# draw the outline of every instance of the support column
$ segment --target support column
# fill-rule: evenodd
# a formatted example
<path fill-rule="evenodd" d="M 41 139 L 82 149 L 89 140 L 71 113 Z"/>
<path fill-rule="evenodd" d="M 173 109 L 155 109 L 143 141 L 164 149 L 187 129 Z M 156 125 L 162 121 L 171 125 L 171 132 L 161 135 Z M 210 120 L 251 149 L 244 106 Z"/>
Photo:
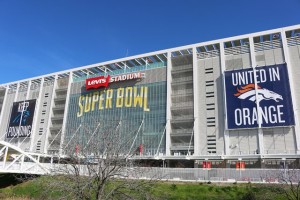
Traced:
<path fill-rule="evenodd" d="M 20 167 L 20 171 L 22 172 L 24 164 L 24 161 L 25 155 L 22 155 L 20 159 L 21 162 Z"/>
<path fill-rule="evenodd" d="M 39 94 L 37 99 L 36 104 L 35 118 L 33 122 L 32 134 L 30 146 L 30 152 L 33 152 L 34 143 L 35 141 L 34 142 L 35 138 L 35 135 L 38 135 L 37 126 L 39 118 L 40 119 L 39 115 L 40 117 L 40 110 L 42 98 L 43 88 L 44 82 L 44 78 L 42 78 L 41 81 L 40 85 Z"/>
<path fill-rule="evenodd" d="M 259 160 L 260 166 L 260 168 L 265 169 L 265 159 L 260 158 Z"/>
<path fill-rule="evenodd" d="M 249 38 L 250 50 L 251 64 L 252 66 L 254 79 L 256 98 L 257 100 L 258 98 L 257 89 L 257 85 L 256 68 L 257 65 L 255 55 L 254 42 L 253 37 L 251 37 Z M 259 154 L 264 154 L 264 146 L 263 137 L 262 122 L 260 110 L 259 102 L 256 102 L 256 105 L 258 117 L 258 142 Z"/>
<path fill-rule="evenodd" d="M 169 156 L 171 153 L 170 149 L 171 147 L 171 140 L 170 136 L 171 130 L 171 122 L 170 124 L 171 116 L 171 100 L 172 86 L 171 88 L 172 77 L 171 73 L 172 67 L 171 56 L 171 52 L 168 52 L 167 55 L 167 94 L 166 111 L 166 148 L 166 156 Z"/>
<path fill-rule="evenodd" d="M 194 133 L 194 155 L 196 156 L 200 155 L 200 145 L 199 147 L 200 142 L 200 138 L 199 121 L 199 95 L 198 80 L 198 72 L 197 55 L 197 51 L 195 45 L 192 50 L 193 52 L 193 89 L 194 107 L 194 125 L 193 129 Z"/>
<path fill-rule="evenodd" d="M 16 102 L 17 102 L 18 98 L 19 89 L 20 87 L 20 83 L 17 83 L 17 87 L 14 99 L 13 103 Z M 17 144 L 18 145 L 19 136 L 18 136 L 12 139 L 10 139 L 12 143 L 14 143 L 15 146 Z M 9 124 L 9 121 L 8 122 Z"/>
<path fill-rule="evenodd" d="M 27 87 L 26 99 L 24 100 L 28 100 L 30 96 L 31 83 L 31 79 L 30 81 L 29 79 Z"/>
<path fill-rule="evenodd" d="M 47 128 L 46 129 L 46 133 L 44 147 L 44 153 L 47 154 L 48 154 L 48 139 L 50 131 L 50 126 L 52 125 L 51 118 L 53 114 L 53 110 L 55 94 L 55 90 L 57 86 L 57 83 L 58 75 L 55 75 L 54 80 L 53 88 L 51 98 L 51 102 L 49 106 L 50 106 L 49 111 Z"/>
<path fill-rule="evenodd" d="M 20 83 L 17 83 L 17 87 L 16 92 L 14 99 L 14 102 L 18 101 L 17 100 L 19 91 Z"/>
<path fill-rule="evenodd" d="M 67 117 L 69 105 L 70 94 L 71 90 L 71 85 L 73 81 L 73 74 L 74 73 L 70 72 L 69 77 L 69 79 L 67 91 L 65 107 L 64 111 L 64 115 L 62 128 L 61 135 L 60 146 L 59 153 L 60 157 L 62 154 L 64 139 L 65 134 L 66 130 Z"/>
<path fill-rule="evenodd" d="M 297 154 L 300 154 L 300 136 L 299 123 L 298 108 L 295 95 L 296 91 L 294 86 L 293 81 L 289 81 L 290 85 L 291 95 L 293 104 L 295 123 L 294 129 L 296 141 L 296 146 Z M 287 69 L 289 78 L 289 80 L 292 80 L 292 76 L 293 72 L 291 63 L 290 58 L 288 46 L 287 41 L 286 34 L 284 30 L 282 30 L 281 33 L 282 43 L 283 47 L 284 59 L 287 65 Z"/>
<path fill-rule="evenodd" d="M 5 151 L 3 159 L 3 169 L 5 169 L 7 156 L 8 152 L 8 147 L 5 147 Z"/>
<path fill-rule="evenodd" d="M 24 101 L 29 99 L 30 90 L 31 84 L 31 80 L 29 80 L 27 84 L 27 89 L 26 96 L 24 100 Z M 26 150 L 26 144 L 22 149 L 20 142 L 23 143 L 23 141 L 28 139 L 28 137 L 24 138 L 26 139 L 22 138 L 18 138 L 18 147 L 19 147 L 23 150 L 25 151 L 30 150 L 28 149 Z M 30 141 L 30 137 L 33 137 L 34 133 L 33 135 L 33 131 L 31 131 L 31 135 L 29 138 Z M 32 125 L 32 128 L 34 128 L 34 125 Z"/>
<path fill-rule="evenodd" d="M 4 126 L 3 123 L 4 107 L 6 105 L 8 92 L 9 91 L 9 87 L 7 84 L 5 94 L 2 106 L 0 117 L 0 125 L 1 127 Z M 4 140 L 6 132 L 5 130 L 3 133 L 3 135 L 0 135 L 0 140 Z"/>
<path fill-rule="evenodd" d="M 227 110 L 226 93 L 225 80 L 225 76 L 224 74 L 226 69 L 225 54 L 224 44 L 222 41 L 220 44 L 220 61 L 222 74 L 223 86 L 223 93 L 224 111 L 223 109 L 224 115 L 223 113 L 225 123 L 224 126 L 224 154 L 226 155 L 230 155 L 229 145 L 230 145 L 229 135 L 228 126 L 227 115 L 226 108 Z"/>

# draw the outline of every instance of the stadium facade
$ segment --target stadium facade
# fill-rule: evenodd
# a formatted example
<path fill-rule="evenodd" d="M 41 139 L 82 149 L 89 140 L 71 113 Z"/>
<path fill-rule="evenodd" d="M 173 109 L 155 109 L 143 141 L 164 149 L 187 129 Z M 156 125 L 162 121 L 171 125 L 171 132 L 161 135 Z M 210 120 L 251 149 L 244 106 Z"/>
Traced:
<path fill-rule="evenodd" d="M 131 148 L 136 148 L 138 152 L 136 157 L 140 159 L 153 160 L 158 159 L 170 162 L 191 162 L 197 166 L 209 161 L 215 167 L 233 166 L 242 160 L 247 167 L 259 167 L 278 166 L 282 161 L 290 163 L 298 162 L 300 155 L 300 131 L 299 126 L 300 106 L 300 25 L 288 27 L 184 46 L 90 65 L 10 83 L 2 84 L 0 90 L 0 138 L 24 150 L 39 155 L 63 155 L 65 148 L 74 151 L 86 148 L 97 134 L 112 130 L 119 131 L 124 138 L 132 141 Z"/>

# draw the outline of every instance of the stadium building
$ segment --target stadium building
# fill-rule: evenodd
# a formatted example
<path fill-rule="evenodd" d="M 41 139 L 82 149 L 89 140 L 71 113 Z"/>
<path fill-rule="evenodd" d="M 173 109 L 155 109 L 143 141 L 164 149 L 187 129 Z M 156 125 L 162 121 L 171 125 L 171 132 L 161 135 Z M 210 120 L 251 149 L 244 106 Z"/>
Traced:
<path fill-rule="evenodd" d="M 136 158 L 148 161 L 162 161 L 170 166 L 221 167 L 234 167 L 238 164 L 242 167 L 278 167 L 282 162 L 290 164 L 299 162 L 300 153 L 300 131 L 299 126 L 300 106 L 300 25 L 288 27 L 205 42 L 118 59 L 4 84 L 0 85 L 0 138 L 28 152 L 43 155 L 63 156 L 66 150 L 78 151 L 87 147 L 96 135 L 113 129 L 120 132 L 124 139 L 131 140 L 130 148 L 138 149 Z"/>

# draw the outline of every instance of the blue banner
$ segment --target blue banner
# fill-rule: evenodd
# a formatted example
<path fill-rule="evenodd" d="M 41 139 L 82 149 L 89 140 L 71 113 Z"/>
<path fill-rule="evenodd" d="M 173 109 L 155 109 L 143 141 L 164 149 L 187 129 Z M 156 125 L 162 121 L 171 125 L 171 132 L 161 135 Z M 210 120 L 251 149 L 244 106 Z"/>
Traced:
<path fill-rule="evenodd" d="M 12 108 L 9 124 L 6 135 L 7 138 L 31 137 L 32 127 L 32 125 L 34 116 L 36 101 L 35 99 L 32 100 L 27 100 L 18 102 L 14 102 Z"/>
<path fill-rule="evenodd" d="M 287 126 L 294 125 L 294 115 L 290 91 L 289 79 L 286 64 L 282 64 L 270 66 L 258 67 L 257 66 L 255 75 L 252 68 L 230 71 L 225 71 L 225 76 L 226 96 L 228 129 L 251 128 L 258 127 L 260 116 L 261 122 L 261 127 Z M 256 77 L 257 83 L 256 87 L 254 83 L 254 77 Z M 257 104 L 259 105 L 257 110 Z"/>

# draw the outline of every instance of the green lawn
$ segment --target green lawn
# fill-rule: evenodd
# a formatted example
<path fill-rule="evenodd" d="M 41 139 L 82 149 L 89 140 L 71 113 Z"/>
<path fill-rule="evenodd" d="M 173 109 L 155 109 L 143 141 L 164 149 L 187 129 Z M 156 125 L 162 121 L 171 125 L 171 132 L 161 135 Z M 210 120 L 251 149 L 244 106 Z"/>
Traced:
<path fill-rule="evenodd" d="M 233 199 L 250 200 L 259 199 L 282 200 L 286 199 L 283 194 L 283 190 L 279 186 L 262 184 L 219 184 L 201 183 L 179 182 L 155 182 L 149 190 L 152 195 L 152 198 L 156 199 L 173 200 L 178 199 L 182 200 L 187 199 L 195 200 L 199 199 L 214 199 L 218 200 L 223 199 Z M 10 186 L 0 189 L 0 199 L 10 198 L 39 199 L 59 199 L 63 194 L 61 191 L 49 190 L 45 184 L 45 181 L 49 180 L 49 177 L 43 176 L 12 186 Z M 66 199 L 74 199 L 74 196 L 70 196 Z"/>
<path fill-rule="evenodd" d="M 262 199 L 266 200 L 268 199 L 272 200 L 276 199 L 280 200 L 286 199 L 285 196 L 281 195 L 282 191 L 278 186 L 257 185 L 247 184 L 218 184 L 196 183 L 184 183 L 180 182 L 174 183 L 169 183 L 165 182 L 157 184 L 153 191 L 156 196 L 165 196 L 165 199 L 175 200 L 176 199 L 189 199 L 193 200 L 216 199 L 214 200 L 227 199 L 229 200 L 234 199 L 248 200 L 255 199 Z"/>

